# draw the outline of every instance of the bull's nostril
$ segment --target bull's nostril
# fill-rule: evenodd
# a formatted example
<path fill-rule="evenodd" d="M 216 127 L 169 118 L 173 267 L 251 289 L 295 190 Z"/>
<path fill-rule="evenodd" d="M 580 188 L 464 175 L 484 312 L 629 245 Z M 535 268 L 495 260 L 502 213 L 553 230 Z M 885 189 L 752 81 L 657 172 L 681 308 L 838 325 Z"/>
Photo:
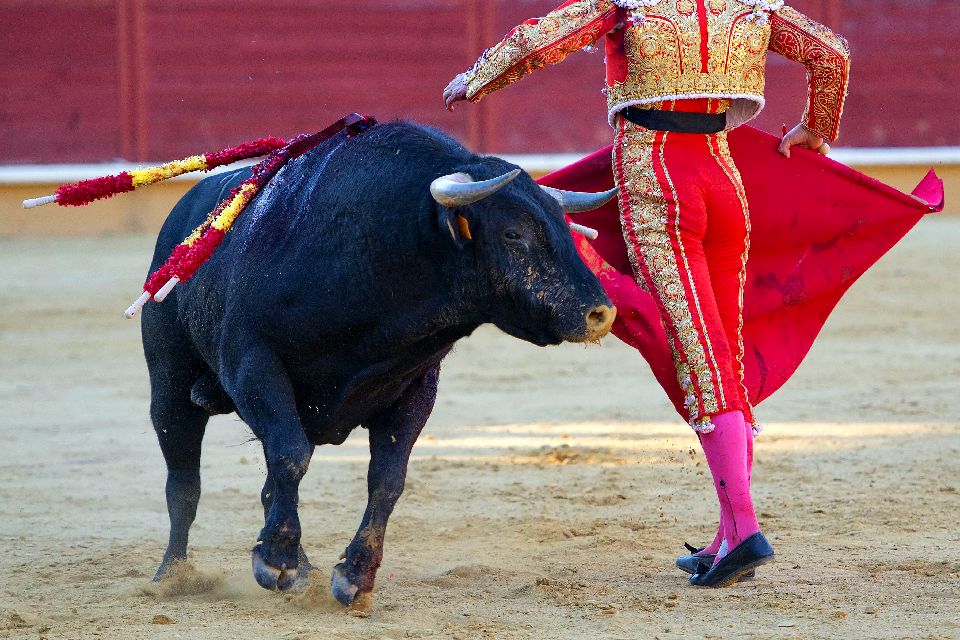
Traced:
<path fill-rule="evenodd" d="M 586 322 L 587 330 L 591 333 L 596 333 L 602 335 L 608 332 L 615 318 L 615 309 L 604 305 L 593 308 L 586 316 Z"/>
<path fill-rule="evenodd" d="M 602 326 L 606 320 L 606 310 L 594 310 L 589 313 L 587 318 L 588 324 L 592 327 Z"/>

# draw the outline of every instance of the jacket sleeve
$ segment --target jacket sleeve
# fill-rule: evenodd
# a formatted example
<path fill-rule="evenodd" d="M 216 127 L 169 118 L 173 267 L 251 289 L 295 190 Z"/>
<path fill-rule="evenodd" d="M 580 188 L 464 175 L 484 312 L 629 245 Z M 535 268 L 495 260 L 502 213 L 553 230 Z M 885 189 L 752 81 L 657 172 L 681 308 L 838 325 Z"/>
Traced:
<path fill-rule="evenodd" d="M 770 50 L 806 66 L 808 79 L 808 101 L 802 122 L 809 130 L 830 141 L 836 140 L 839 132 L 839 125 L 848 89 L 850 64 L 850 54 L 847 42 L 829 29 L 789 7 L 784 7 L 770 15 L 771 33 Z"/>
<path fill-rule="evenodd" d="M 467 98 L 476 103 L 485 96 L 513 83 L 529 73 L 560 62 L 571 53 L 594 43 L 607 32 L 615 28 L 620 20 L 617 7 L 609 0 L 569 0 L 543 18 L 528 20 L 511 31 L 504 40 L 486 51 L 467 73 Z"/>

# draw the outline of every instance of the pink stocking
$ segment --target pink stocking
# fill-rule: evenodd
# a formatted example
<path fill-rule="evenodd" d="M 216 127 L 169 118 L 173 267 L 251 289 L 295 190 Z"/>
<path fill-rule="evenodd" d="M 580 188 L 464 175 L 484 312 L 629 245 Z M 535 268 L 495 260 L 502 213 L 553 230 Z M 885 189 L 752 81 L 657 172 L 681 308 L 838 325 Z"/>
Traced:
<path fill-rule="evenodd" d="M 719 523 L 716 535 L 712 542 L 703 549 L 700 553 L 707 554 L 717 554 L 724 539 L 725 532 L 727 525 L 727 519 L 725 515 L 725 510 L 720 510 Z M 753 447 L 754 443 L 754 435 L 752 425 L 746 423 L 747 470 L 747 474 L 748 483 L 752 485 Z"/>
<path fill-rule="evenodd" d="M 719 551 L 727 528 L 727 518 L 725 510 L 720 509 L 720 523 L 717 527 L 717 535 L 713 536 L 713 541 L 705 547 L 700 553 L 708 553 L 714 555 Z M 747 482 L 752 485 L 753 483 L 753 425 L 747 423 Z"/>
<path fill-rule="evenodd" d="M 724 513 L 721 509 L 719 516 L 719 523 L 717 532 L 712 542 L 702 549 L 700 553 L 705 554 L 716 555 L 724 539 L 725 521 Z M 702 439 L 702 435 L 698 434 L 701 443 L 701 447 L 703 446 Z"/>
<path fill-rule="evenodd" d="M 700 440 L 712 474 L 721 509 L 721 523 L 728 552 L 739 545 L 742 541 L 760 530 L 754 510 L 750 492 L 748 462 L 749 457 L 747 431 L 741 411 L 733 411 L 713 416 L 712 421 L 716 428 L 710 433 L 701 435 Z"/>

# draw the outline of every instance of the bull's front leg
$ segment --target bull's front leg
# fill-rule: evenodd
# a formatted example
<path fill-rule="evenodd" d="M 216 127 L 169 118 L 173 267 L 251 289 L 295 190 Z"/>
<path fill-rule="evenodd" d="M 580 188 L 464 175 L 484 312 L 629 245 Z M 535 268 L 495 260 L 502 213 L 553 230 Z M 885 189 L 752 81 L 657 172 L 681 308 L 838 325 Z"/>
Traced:
<path fill-rule="evenodd" d="M 370 606 L 377 571 L 381 563 L 386 525 L 395 505 L 403 491 L 410 453 L 433 408 L 436 396 L 439 371 L 438 366 L 410 385 L 397 402 L 389 409 L 378 416 L 368 425 L 371 456 L 368 474 L 368 503 L 360 526 L 353 540 L 347 548 L 342 562 L 334 568 L 331 584 L 332 593 L 342 605 Z"/>
<path fill-rule="evenodd" d="M 268 519 L 276 496 L 276 491 L 274 479 L 268 474 L 261 492 L 261 501 L 263 508 L 265 523 Z M 305 551 L 301 543 L 298 549 L 298 577 L 296 586 L 300 587 L 305 586 L 309 573 L 313 568 Z M 311 457 L 314 449 L 311 444 Z M 299 507 L 299 495 L 297 498 L 297 504 Z"/>
<path fill-rule="evenodd" d="M 267 466 L 269 491 L 265 492 L 265 524 L 258 537 L 258 543 L 251 552 L 254 577 L 262 587 L 272 590 L 285 590 L 293 587 L 298 578 L 301 530 L 297 507 L 299 483 L 307 471 L 313 450 L 307 438 L 296 410 L 293 390 L 286 372 L 272 353 L 252 349 L 247 351 L 230 385 L 236 389 L 230 394 L 236 401 L 238 413 L 262 442 Z"/>

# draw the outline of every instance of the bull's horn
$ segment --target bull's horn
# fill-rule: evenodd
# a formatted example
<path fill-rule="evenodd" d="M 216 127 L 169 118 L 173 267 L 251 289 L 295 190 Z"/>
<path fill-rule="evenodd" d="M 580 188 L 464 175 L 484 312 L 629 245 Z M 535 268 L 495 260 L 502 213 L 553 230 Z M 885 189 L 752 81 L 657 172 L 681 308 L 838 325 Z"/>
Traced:
<path fill-rule="evenodd" d="M 590 211 L 597 209 L 605 204 L 618 194 L 619 188 L 616 187 L 608 191 L 597 193 L 591 193 L 567 191 L 544 186 L 543 189 L 550 195 L 559 202 L 564 212 L 569 214 Z"/>
<path fill-rule="evenodd" d="M 513 180 L 522 172 L 519 168 L 495 178 L 483 181 L 474 181 L 470 175 L 465 173 L 458 173 L 442 176 L 431 182 L 430 191 L 434 199 L 441 205 L 452 208 L 466 206 L 490 196 L 505 186 Z"/>

